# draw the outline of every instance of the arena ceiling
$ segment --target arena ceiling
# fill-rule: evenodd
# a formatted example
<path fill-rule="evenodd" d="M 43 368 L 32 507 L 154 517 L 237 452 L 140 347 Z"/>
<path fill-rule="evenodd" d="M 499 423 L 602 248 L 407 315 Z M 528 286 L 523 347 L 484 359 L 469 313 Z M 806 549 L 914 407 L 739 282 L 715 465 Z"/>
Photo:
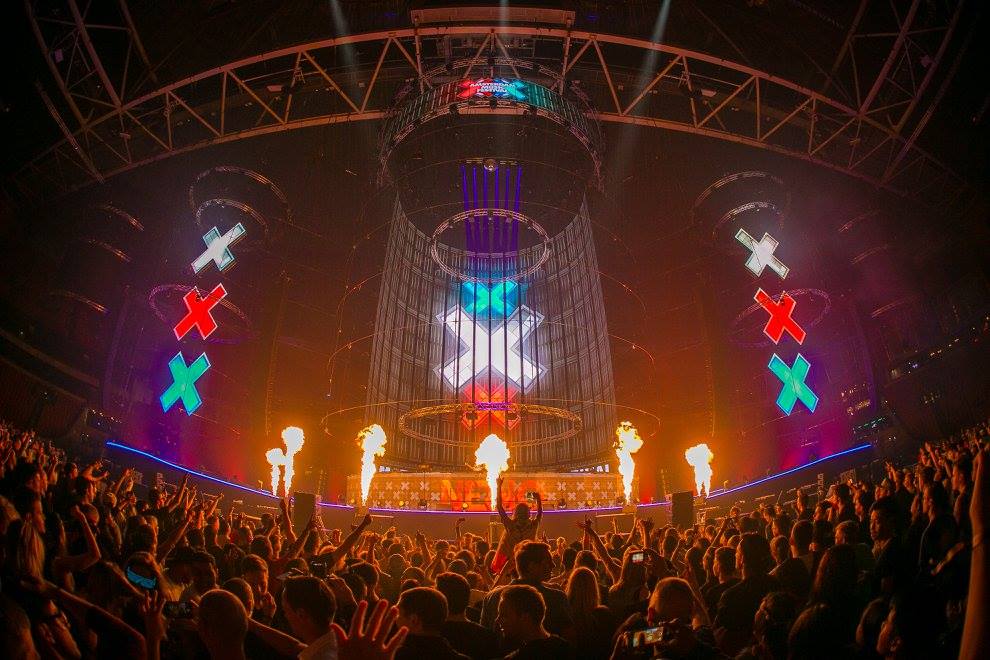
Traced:
<path fill-rule="evenodd" d="M 984 163 L 986 85 L 976 84 L 984 43 L 974 38 L 986 22 L 976 3 L 959 0 L 864 1 L 843 3 L 780 0 L 716 2 L 513 2 L 511 10 L 470 10 L 449 2 L 345 1 L 79 2 L 26 0 L 23 7 L 5 7 L 23 65 L 12 71 L 3 97 L 8 144 L 4 190 L 12 200 L 38 200 L 77 189 L 150 162 L 209 145 L 297 128 L 382 118 L 404 86 L 430 84 L 430 74 L 447 62 L 471 60 L 478 72 L 497 60 L 535 62 L 561 70 L 564 86 L 577 84 L 605 120 L 704 135 L 801 158 L 933 206 L 964 210 L 975 200 L 982 182 L 965 176 Z"/>

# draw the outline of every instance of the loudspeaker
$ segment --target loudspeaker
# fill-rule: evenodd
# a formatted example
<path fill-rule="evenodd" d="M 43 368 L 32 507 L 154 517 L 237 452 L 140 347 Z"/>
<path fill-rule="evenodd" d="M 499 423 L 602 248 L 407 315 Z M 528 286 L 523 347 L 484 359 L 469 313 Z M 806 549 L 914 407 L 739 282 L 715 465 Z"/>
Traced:
<path fill-rule="evenodd" d="M 691 527 L 694 522 L 693 499 L 693 491 L 686 491 L 672 494 L 671 499 L 672 504 L 671 509 L 672 521 L 674 526 L 679 529 L 685 529 Z"/>
<path fill-rule="evenodd" d="M 296 491 L 293 495 L 294 503 L 292 517 L 293 528 L 298 535 L 306 526 L 316 511 L 317 498 L 315 494 Z"/>

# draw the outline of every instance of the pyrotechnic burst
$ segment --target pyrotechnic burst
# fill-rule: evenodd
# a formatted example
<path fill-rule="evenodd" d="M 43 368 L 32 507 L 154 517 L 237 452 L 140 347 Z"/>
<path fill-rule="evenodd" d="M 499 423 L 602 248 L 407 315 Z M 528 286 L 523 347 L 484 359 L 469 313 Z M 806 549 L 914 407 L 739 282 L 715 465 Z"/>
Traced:
<path fill-rule="evenodd" d="M 382 427 L 377 424 L 373 424 L 359 431 L 357 440 L 362 452 L 360 491 L 361 504 L 366 504 L 371 483 L 377 468 L 375 458 L 384 456 L 387 437 Z"/>
<path fill-rule="evenodd" d="M 284 452 L 281 448 L 274 448 L 266 452 L 266 459 L 271 467 L 271 490 L 273 495 L 278 495 L 278 487 L 280 472 L 280 467 L 283 476 L 284 486 L 283 493 L 287 495 L 291 492 L 291 487 L 294 474 L 294 455 L 300 451 L 304 443 L 304 433 L 301 428 L 289 426 L 283 429 L 281 436 L 285 448 Z"/>
<path fill-rule="evenodd" d="M 643 441 L 640 437 L 636 428 L 628 420 L 620 423 L 616 430 L 617 441 L 616 446 L 616 455 L 618 459 L 618 467 L 623 483 L 625 499 L 627 503 L 631 503 L 632 491 L 632 485 L 635 468 L 635 461 L 631 455 L 642 449 Z"/>
<path fill-rule="evenodd" d="M 693 467 L 695 478 L 696 490 L 699 495 L 703 494 L 708 495 L 710 492 L 711 481 L 713 473 L 710 463 L 715 456 L 706 443 L 702 443 L 689 448 L 685 452 L 685 460 Z"/>
<path fill-rule="evenodd" d="M 486 479 L 490 490 L 490 500 L 491 508 L 495 509 L 497 488 L 497 480 L 502 471 L 508 470 L 508 462 L 510 454 L 506 443 L 495 434 L 489 434 L 481 443 L 475 453 L 476 465 L 482 466 L 486 469 L 487 475 Z"/>

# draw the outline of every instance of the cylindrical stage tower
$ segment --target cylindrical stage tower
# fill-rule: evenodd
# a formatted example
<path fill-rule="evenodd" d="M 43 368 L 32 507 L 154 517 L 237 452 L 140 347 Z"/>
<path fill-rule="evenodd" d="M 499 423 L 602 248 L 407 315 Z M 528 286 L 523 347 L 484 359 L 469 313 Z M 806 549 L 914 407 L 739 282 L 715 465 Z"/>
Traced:
<path fill-rule="evenodd" d="M 575 99 L 555 91 L 559 86 L 512 79 L 446 80 L 397 107 L 386 121 L 382 136 L 382 177 L 396 188 L 378 303 L 367 395 L 366 421 L 383 425 L 389 439 L 368 503 L 376 506 L 423 507 L 426 498 L 432 508 L 489 506 L 488 487 L 469 473 L 482 440 L 493 433 L 506 442 L 510 455 L 506 502 L 522 499 L 529 490 L 538 490 L 557 507 L 614 505 L 620 490 L 615 472 L 615 395 L 609 339 L 586 191 L 597 179 L 601 133 Z M 409 472 L 434 475 L 442 483 L 431 485 L 425 476 L 410 490 Z M 387 492 L 392 477 L 397 491 L 404 486 L 403 496 Z M 355 499 L 352 478 L 348 498 Z"/>
<path fill-rule="evenodd" d="M 459 213 L 435 239 L 414 227 L 396 203 L 379 300 L 368 392 L 369 420 L 380 422 L 392 439 L 383 464 L 403 470 L 429 464 L 433 469 L 460 470 L 474 462 L 473 453 L 484 436 L 494 432 L 508 443 L 514 470 L 562 470 L 606 465 L 614 434 L 614 388 L 604 308 L 590 223 L 585 206 L 554 238 L 525 216 L 494 207 L 483 213 Z M 503 239 L 531 243 L 513 252 L 477 251 L 479 239 L 495 243 Z M 449 234 L 479 233 L 488 237 L 471 236 L 473 251 L 439 242 Z"/>

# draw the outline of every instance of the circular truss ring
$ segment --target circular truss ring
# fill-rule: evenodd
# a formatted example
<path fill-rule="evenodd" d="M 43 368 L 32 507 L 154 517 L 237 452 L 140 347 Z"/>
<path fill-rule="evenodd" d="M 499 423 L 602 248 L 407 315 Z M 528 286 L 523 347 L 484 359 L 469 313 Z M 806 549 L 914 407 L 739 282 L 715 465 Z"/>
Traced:
<path fill-rule="evenodd" d="M 243 167 L 228 165 L 222 165 L 205 170 L 198 174 L 188 190 L 188 197 L 190 208 L 195 210 L 199 205 L 196 200 L 196 187 L 207 177 L 213 174 L 232 174 L 244 176 L 269 189 L 272 194 L 284 207 L 286 221 L 292 221 L 291 208 L 285 194 L 272 180 L 260 173 Z"/>
<path fill-rule="evenodd" d="M 431 236 L 430 249 L 432 257 L 442 271 L 455 279 L 477 283 L 491 283 L 505 280 L 509 277 L 477 277 L 457 270 L 444 262 L 439 253 L 439 239 L 442 234 L 452 227 L 471 218 L 477 217 L 482 215 L 500 217 L 516 221 L 534 231 L 540 236 L 543 250 L 539 258 L 530 266 L 511 275 L 513 279 L 524 279 L 538 271 L 550 256 L 549 236 L 544 228 L 538 223 L 526 216 L 518 212 L 506 209 L 494 208 L 480 208 L 459 213 L 447 219 L 438 225 Z M 472 253 L 473 257 L 485 259 L 489 258 L 504 257 L 506 253 Z"/>
<path fill-rule="evenodd" d="M 469 448 L 475 445 L 476 441 L 460 441 L 428 434 L 412 429 L 409 424 L 411 420 L 444 415 L 454 415 L 459 416 L 481 410 L 472 402 L 460 402 L 428 406 L 414 409 L 400 415 L 398 422 L 398 431 L 408 437 L 422 441 Z M 583 425 L 581 418 L 574 412 L 561 408 L 536 404 L 510 403 L 506 408 L 507 413 L 539 415 L 556 418 L 570 423 L 570 427 L 554 435 L 506 443 L 511 447 L 519 448 L 545 444 L 552 444 L 572 438 L 581 432 Z"/>
<path fill-rule="evenodd" d="M 236 209 L 248 216 L 253 220 L 261 227 L 266 240 L 269 234 L 269 225 L 262 214 L 253 207 L 237 200 L 226 198 L 212 198 L 201 203 L 195 210 L 195 220 L 201 231 L 205 226 L 202 220 L 202 216 L 210 207 L 228 207 Z"/>

